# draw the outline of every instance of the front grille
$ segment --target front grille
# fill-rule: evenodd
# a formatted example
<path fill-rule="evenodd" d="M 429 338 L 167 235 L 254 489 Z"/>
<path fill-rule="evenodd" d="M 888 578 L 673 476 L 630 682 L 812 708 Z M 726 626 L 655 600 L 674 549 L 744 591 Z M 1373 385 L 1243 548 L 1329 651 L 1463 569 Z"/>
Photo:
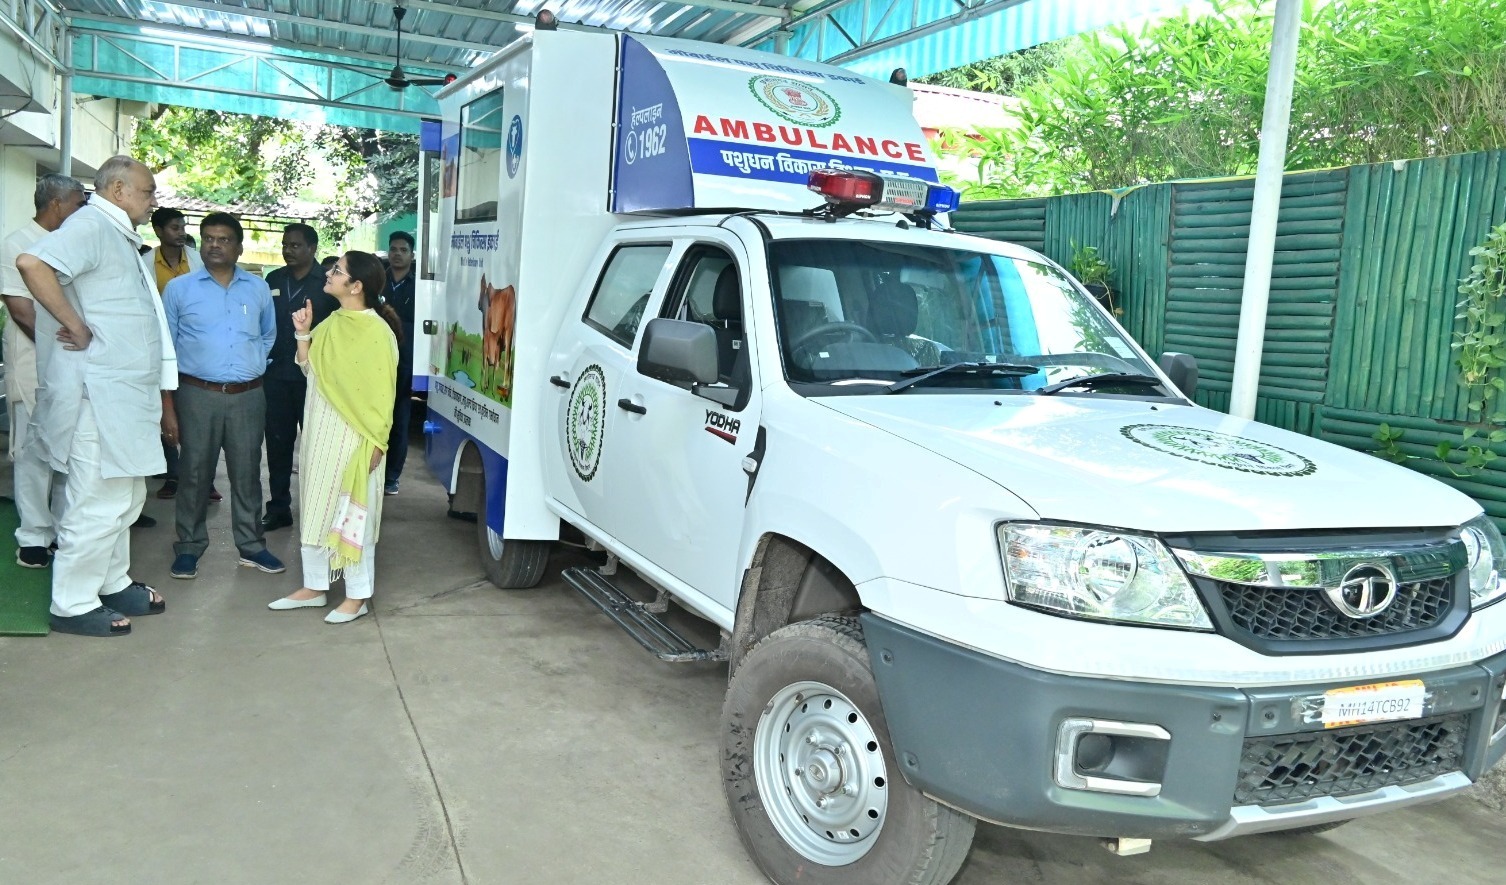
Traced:
<path fill-rule="evenodd" d="M 1458 714 L 1428 719 L 1352 727 L 1330 731 L 1246 739 L 1233 804 L 1269 806 L 1301 801 L 1317 796 L 1342 796 L 1358 794 L 1393 785 L 1414 783 L 1462 769 L 1461 759 L 1469 727 L 1469 714 Z"/>
<path fill-rule="evenodd" d="M 1398 589 L 1398 596 L 1386 610 L 1372 618 L 1354 619 L 1335 609 L 1322 589 L 1271 587 L 1219 582 L 1218 589 L 1231 619 L 1236 625 L 1256 638 L 1279 640 L 1339 639 L 1388 635 L 1435 626 L 1446 617 L 1453 605 L 1453 577 L 1403 584 Z"/>

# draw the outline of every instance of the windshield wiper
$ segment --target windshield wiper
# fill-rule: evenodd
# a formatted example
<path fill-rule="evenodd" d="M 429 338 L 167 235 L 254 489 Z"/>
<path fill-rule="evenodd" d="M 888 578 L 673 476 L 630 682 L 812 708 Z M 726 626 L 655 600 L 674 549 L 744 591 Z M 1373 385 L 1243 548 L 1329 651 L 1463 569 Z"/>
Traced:
<path fill-rule="evenodd" d="M 1091 388 L 1100 386 L 1117 384 L 1147 386 L 1158 386 L 1162 384 L 1162 380 L 1153 376 L 1135 373 L 1101 373 L 1073 378 L 1045 386 L 1035 391 L 1040 395 L 1053 395 L 1073 387 Z"/>
<path fill-rule="evenodd" d="M 1022 377 L 1037 373 L 1040 367 L 1025 364 L 994 362 L 959 362 L 936 367 L 924 367 L 916 369 L 905 370 L 902 374 L 913 376 L 889 385 L 884 392 L 888 394 L 896 393 L 928 380 L 945 374 L 974 371 L 1013 377 Z"/>

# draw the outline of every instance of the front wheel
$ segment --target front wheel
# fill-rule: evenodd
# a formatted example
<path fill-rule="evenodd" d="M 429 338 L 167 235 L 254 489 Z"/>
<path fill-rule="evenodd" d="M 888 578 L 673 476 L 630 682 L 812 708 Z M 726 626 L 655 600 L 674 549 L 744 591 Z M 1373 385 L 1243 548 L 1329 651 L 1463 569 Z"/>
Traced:
<path fill-rule="evenodd" d="M 852 618 L 827 617 L 783 627 L 768 636 L 749 652 L 729 685 L 722 715 L 724 786 L 730 809 L 746 848 L 760 868 L 776 883 L 814 883 L 818 885 L 943 885 L 951 880 L 965 859 L 974 834 L 975 820 L 930 800 L 902 779 L 892 750 L 860 625 Z"/>

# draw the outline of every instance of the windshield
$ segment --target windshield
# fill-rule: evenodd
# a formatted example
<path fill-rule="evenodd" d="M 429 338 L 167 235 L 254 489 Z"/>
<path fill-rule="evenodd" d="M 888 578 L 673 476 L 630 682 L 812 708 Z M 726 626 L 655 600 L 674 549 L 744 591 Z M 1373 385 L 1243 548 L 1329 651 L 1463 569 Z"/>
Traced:
<path fill-rule="evenodd" d="M 803 389 L 805 393 L 878 393 L 895 382 L 946 366 L 974 362 L 978 367 L 939 372 L 906 389 L 931 388 L 1032 392 L 1072 378 L 1107 373 L 1154 374 L 1147 364 L 1096 304 L 1057 270 L 1043 263 L 963 250 L 865 241 L 823 240 L 775 240 L 769 247 L 776 311 L 787 378 L 797 386 L 820 385 L 824 390 Z M 1096 384 L 1094 393 L 1152 394 L 1144 385 Z"/>

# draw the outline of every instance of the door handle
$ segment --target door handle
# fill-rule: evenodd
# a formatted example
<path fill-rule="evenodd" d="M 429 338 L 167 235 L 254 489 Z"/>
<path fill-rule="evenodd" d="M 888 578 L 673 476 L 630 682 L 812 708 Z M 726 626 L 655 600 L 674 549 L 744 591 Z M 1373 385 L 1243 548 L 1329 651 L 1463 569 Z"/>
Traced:
<path fill-rule="evenodd" d="M 562 375 L 551 376 L 549 380 L 552 385 L 562 388 L 568 388 L 570 385 L 569 381 Z"/>
<path fill-rule="evenodd" d="M 637 414 L 646 414 L 647 410 L 645 406 L 640 405 L 633 402 L 627 398 L 618 399 L 617 405 L 622 409 L 629 412 Z"/>

